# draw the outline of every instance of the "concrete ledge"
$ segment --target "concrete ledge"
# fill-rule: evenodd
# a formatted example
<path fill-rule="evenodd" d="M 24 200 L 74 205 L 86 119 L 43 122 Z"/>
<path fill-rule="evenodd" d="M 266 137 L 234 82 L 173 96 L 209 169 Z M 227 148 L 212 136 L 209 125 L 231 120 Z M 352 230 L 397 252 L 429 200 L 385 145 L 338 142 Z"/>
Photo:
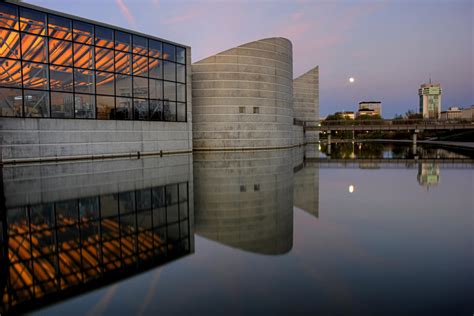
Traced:
<path fill-rule="evenodd" d="M 138 159 L 143 156 L 161 156 L 168 155 L 185 154 L 192 153 L 192 150 L 180 150 L 176 151 L 170 151 L 142 152 L 134 152 L 126 153 L 108 154 L 88 155 L 66 156 L 62 156 L 34 158 L 5 159 L 1 161 L 0 165 L 24 164 L 39 163 L 52 162 L 71 161 L 94 160 L 108 159 L 125 158 L 136 158 Z"/>

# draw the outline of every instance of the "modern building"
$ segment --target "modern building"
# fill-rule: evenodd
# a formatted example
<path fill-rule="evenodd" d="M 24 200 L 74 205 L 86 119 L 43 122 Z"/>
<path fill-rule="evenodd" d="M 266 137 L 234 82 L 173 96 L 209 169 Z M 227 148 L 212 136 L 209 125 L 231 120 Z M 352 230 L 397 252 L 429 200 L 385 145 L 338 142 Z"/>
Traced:
<path fill-rule="evenodd" d="M 341 112 L 335 112 L 335 113 L 336 116 L 340 116 L 344 118 L 345 119 L 349 119 L 354 120 L 355 118 L 355 113 L 352 111 L 345 111 Z"/>
<path fill-rule="evenodd" d="M 319 66 L 315 67 L 297 78 L 293 79 L 293 106 L 295 119 L 302 121 L 319 121 Z M 319 140 L 319 132 L 311 132 L 307 131 L 305 135 L 305 143 L 314 142 Z"/>
<path fill-rule="evenodd" d="M 474 121 L 474 105 L 469 106 L 471 107 L 461 109 L 461 119 L 463 120 L 470 121 Z"/>
<path fill-rule="evenodd" d="M 449 107 L 447 111 L 442 111 L 440 114 L 440 119 L 443 120 L 461 119 L 462 117 L 462 109 L 461 109 L 458 107 Z"/>
<path fill-rule="evenodd" d="M 359 106 L 357 114 L 357 117 L 372 116 L 377 116 L 382 117 L 382 106 L 380 101 L 361 101 L 363 102 L 359 102 Z"/>
<path fill-rule="evenodd" d="M 422 84 L 419 90 L 419 113 L 423 115 L 423 118 L 436 119 L 440 119 L 441 109 L 441 95 L 442 91 L 439 83 L 431 83 L 431 79 L 429 84 Z"/>
<path fill-rule="evenodd" d="M 8 161 L 74 158 L 114 155 L 145 154 L 192 151 L 190 58 L 191 54 L 190 47 L 151 36 L 23 3 L 10 2 L 0 2 L 0 95 L 1 157 L 4 162 Z"/>
<path fill-rule="evenodd" d="M 293 132 L 293 84 L 292 43 L 286 38 L 267 38 L 238 46 L 196 62 L 192 64 L 193 118 L 193 145 L 196 150 L 215 149 L 236 149 L 251 148 L 256 149 L 289 147 L 294 145 Z"/>

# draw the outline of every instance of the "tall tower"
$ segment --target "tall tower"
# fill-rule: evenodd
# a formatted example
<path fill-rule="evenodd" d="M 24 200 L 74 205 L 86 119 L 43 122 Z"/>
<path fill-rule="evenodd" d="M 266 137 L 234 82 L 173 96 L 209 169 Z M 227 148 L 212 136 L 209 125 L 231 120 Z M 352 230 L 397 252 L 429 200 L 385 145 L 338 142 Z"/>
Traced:
<path fill-rule="evenodd" d="M 420 99 L 419 104 L 419 111 L 423 116 L 423 118 L 437 119 L 440 118 L 441 108 L 441 89 L 440 84 L 431 83 L 431 78 L 430 83 L 422 84 L 419 90 L 419 95 Z"/>

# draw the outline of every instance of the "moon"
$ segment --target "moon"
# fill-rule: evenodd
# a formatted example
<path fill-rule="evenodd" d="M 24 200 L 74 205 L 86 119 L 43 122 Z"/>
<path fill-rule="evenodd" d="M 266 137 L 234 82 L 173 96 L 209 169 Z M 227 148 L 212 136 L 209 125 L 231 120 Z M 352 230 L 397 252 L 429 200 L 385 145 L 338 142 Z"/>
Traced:
<path fill-rule="evenodd" d="M 350 77 L 349 80 L 350 83 L 354 83 L 355 81 L 354 77 Z"/>

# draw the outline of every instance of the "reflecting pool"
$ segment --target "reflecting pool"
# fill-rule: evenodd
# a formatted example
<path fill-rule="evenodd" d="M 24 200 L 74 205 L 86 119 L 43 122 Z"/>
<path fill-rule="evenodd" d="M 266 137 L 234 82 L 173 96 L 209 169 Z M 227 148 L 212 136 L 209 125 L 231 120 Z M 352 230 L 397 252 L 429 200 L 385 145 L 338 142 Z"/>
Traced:
<path fill-rule="evenodd" d="M 188 314 L 284 314 L 305 313 L 331 315 L 471 315 L 474 309 L 474 156 L 467 151 L 409 145 L 348 143 L 332 144 L 329 153 L 327 146 L 309 146 L 288 150 L 249 152 L 212 152 L 129 160 L 92 161 L 56 164 L 5 166 L 3 170 L 1 276 L 2 302 L 0 313 L 30 312 L 47 315 Z"/>

